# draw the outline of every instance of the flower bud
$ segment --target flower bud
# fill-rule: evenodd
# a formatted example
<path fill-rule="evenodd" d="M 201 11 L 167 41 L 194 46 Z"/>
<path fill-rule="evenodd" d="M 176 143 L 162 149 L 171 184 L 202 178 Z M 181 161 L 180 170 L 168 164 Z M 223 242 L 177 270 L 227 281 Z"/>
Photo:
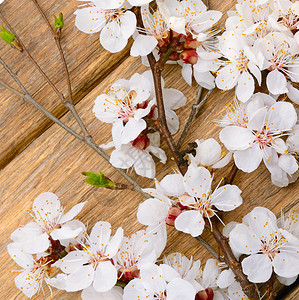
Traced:
<path fill-rule="evenodd" d="M 168 210 L 168 215 L 165 221 L 166 221 L 166 224 L 170 226 L 174 226 L 175 219 L 180 215 L 182 211 L 180 211 L 182 210 L 176 207 L 170 207 L 169 212 Z"/>
<path fill-rule="evenodd" d="M 5 28 L 3 27 L 5 26 L 1 26 L 0 38 L 6 43 L 10 45 L 14 48 L 20 51 L 21 52 L 24 50 L 16 38 L 15 35 Z"/>
<path fill-rule="evenodd" d="M 197 293 L 195 299 L 196 300 L 213 300 L 214 296 L 214 293 L 212 289 L 210 288 L 208 288 L 204 290 Z"/>
<path fill-rule="evenodd" d="M 63 26 L 64 28 L 64 23 L 63 14 L 60 12 L 58 17 L 57 17 L 54 15 L 53 14 L 54 19 L 54 32 L 56 36 L 60 36 Z"/>
<path fill-rule="evenodd" d="M 196 64 L 196 63 L 198 59 L 198 55 L 196 51 L 197 50 L 185 50 L 180 54 L 180 58 L 186 63 L 192 64 L 192 65 Z"/>
<path fill-rule="evenodd" d="M 131 142 L 133 147 L 134 147 L 140 150 L 144 150 L 150 145 L 150 141 L 148 137 L 146 135 L 140 134 L 135 140 Z"/>

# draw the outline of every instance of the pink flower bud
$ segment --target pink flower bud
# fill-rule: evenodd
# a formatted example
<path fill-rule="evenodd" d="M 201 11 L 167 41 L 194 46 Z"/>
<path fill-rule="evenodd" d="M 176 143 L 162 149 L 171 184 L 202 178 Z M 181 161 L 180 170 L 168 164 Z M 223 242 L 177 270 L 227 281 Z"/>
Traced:
<path fill-rule="evenodd" d="M 180 215 L 182 211 L 180 211 L 182 210 L 176 207 L 170 207 L 169 212 L 168 210 L 168 215 L 165 221 L 166 221 L 166 224 L 170 226 L 174 226 L 175 219 Z"/>
<path fill-rule="evenodd" d="M 210 288 L 208 288 L 204 290 L 197 293 L 195 299 L 196 300 L 213 300 L 214 296 L 214 293 L 212 289 Z"/>
<path fill-rule="evenodd" d="M 131 142 L 133 147 L 134 147 L 140 150 L 144 150 L 150 145 L 150 141 L 148 137 L 146 135 L 140 134 L 135 140 Z"/>
<path fill-rule="evenodd" d="M 198 59 L 198 55 L 196 51 L 197 50 L 185 50 L 180 54 L 180 58 L 186 63 L 192 64 L 192 65 L 196 64 L 196 63 Z"/>

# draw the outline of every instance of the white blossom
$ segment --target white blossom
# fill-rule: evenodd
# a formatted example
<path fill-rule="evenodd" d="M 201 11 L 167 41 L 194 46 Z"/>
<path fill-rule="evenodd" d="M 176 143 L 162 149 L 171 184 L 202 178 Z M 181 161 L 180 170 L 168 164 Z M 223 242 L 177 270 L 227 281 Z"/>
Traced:
<path fill-rule="evenodd" d="M 123 228 L 118 228 L 114 236 L 111 238 L 111 225 L 107 222 L 99 221 L 94 226 L 89 237 L 86 233 L 86 242 L 80 242 L 81 247 L 69 253 L 61 260 L 60 267 L 61 270 L 68 275 L 65 281 L 65 290 L 69 292 L 81 290 L 92 286 L 98 292 L 106 292 L 112 289 L 112 287 L 117 283 L 117 270 L 112 261 L 116 254 L 121 244 L 123 236 Z"/>
<path fill-rule="evenodd" d="M 56 195 L 50 192 L 46 192 L 39 195 L 34 201 L 31 214 L 35 222 L 29 223 L 23 227 L 20 227 L 11 234 L 11 238 L 14 242 L 19 243 L 22 248 L 27 252 L 32 254 L 44 252 L 50 247 L 50 238 L 54 240 L 59 240 L 62 244 L 70 242 L 68 240 L 75 238 L 82 230 L 81 222 L 72 222 L 72 219 L 79 214 L 86 202 L 80 203 L 76 205 L 66 213 L 64 213 L 64 209 Z"/>
<path fill-rule="evenodd" d="M 232 157 L 232 153 L 230 152 L 226 153 L 221 151 L 221 147 L 218 142 L 214 139 L 212 138 L 208 138 L 210 139 L 202 140 L 195 140 L 196 144 L 197 142 L 196 155 L 194 156 L 190 154 L 189 157 L 192 163 L 206 167 L 210 167 L 213 169 L 221 168 L 227 165 L 230 161 Z"/>
<path fill-rule="evenodd" d="M 261 71 L 258 66 L 253 51 L 246 43 L 245 39 L 240 35 L 232 31 L 225 31 L 219 39 L 219 50 L 223 56 L 227 61 L 223 62 L 224 66 L 218 72 L 217 70 L 216 84 L 219 89 L 226 90 L 230 90 L 236 86 L 236 96 L 240 101 L 244 102 L 248 101 L 254 92 L 255 86 L 255 77 L 259 86 L 261 83 Z"/>
<path fill-rule="evenodd" d="M 229 238 L 231 247 L 241 253 L 248 255 L 242 262 L 242 266 L 243 272 L 247 275 L 249 280 L 254 283 L 265 282 L 269 280 L 273 271 L 279 276 L 289 278 L 299 275 L 299 239 L 287 231 L 283 229 L 278 228 L 275 215 L 267 209 L 262 207 L 257 207 L 244 217 L 242 223 L 237 225 L 230 233 Z"/>
<path fill-rule="evenodd" d="M 225 127 L 220 133 L 220 140 L 223 142 L 227 149 L 234 152 L 233 156 L 237 167 L 245 172 L 252 172 L 257 168 L 262 160 L 271 173 L 272 166 L 276 166 L 278 164 L 279 154 L 287 153 L 287 147 L 285 141 L 280 137 L 290 135 L 294 130 L 293 126 L 296 124 L 297 116 L 295 109 L 291 103 L 283 102 L 277 102 L 270 106 L 265 106 L 248 115 L 248 122 L 243 126 L 234 125 Z"/>
<path fill-rule="evenodd" d="M 121 287 L 115 286 L 110 290 L 106 292 L 98 292 L 91 286 L 89 287 L 84 289 L 81 294 L 81 299 L 84 300 L 122 300 L 123 298 L 123 290 Z"/>
<path fill-rule="evenodd" d="M 194 300 L 195 294 L 192 284 L 187 281 L 180 278 L 176 278 L 167 283 L 166 279 L 163 277 L 163 273 L 161 267 L 154 264 L 149 264 L 140 270 L 140 278 L 130 281 L 128 285 L 124 289 L 124 293 L 123 300 L 131 300 L 146 299 L 150 300 L 159 299 L 165 299 L 167 294 L 167 300 Z"/>
<path fill-rule="evenodd" d="M 136 18 L 135 14 L 127 9 L 131 7 L 126 2 L 124 7 L 119 6 L 114 9 L 104 9 L 100 4 L 108 1 L 97 0 L 97 1 L 90 2 L 88 6 L 79 9 L 75 11 L 76 19 L 75 24 L 77 28 L 85 33 L 90 34 L 100 32 L 100 42 L 105 49 L 113 53 L 121 51 L 127 44 L 128 40 L 132 35 L 136 29 Z"/>
<path fill-rule="evenodd" d="M 35 261 L 32 255 L 26 252 L 19 244 L 15 243 L 11 243 L 7 246 L 7 250 L 12 259 L 21 267 L 24 268 L 20 271 L 17 272 L 21 273 L 15 277 L 15 283 L 16 287 L 22 291 L 27 297 L 31 298 L 41 290 L 44 281 L 47 281 L 48 277 L 48 263 L 43 263 L 42 260 L 38 261 Z"/>

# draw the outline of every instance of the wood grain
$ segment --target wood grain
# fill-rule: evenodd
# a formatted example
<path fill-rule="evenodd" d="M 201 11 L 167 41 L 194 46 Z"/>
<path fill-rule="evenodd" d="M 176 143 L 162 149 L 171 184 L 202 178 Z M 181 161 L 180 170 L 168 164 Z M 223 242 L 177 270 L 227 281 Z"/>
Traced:
<path fill-rule="evenodd" d="M 0 107 L 1 120 L 0 129 L 2 141 L 0 157 L 9 157 L 1 160 L 5 166 L 0 173 L 0 218 L 1 222 L 0 233 L 1 237 L 0 252 L 0 291 L 2 299 L 26 299 L 24 295 L 14 287 L 12 270 L 19 268 L 10 258 L 6 250 L 10 235 L 18 226 L 29 222 L 31 218 L 26 210 L 31 208 L 34 198 L 42 192 L 50 191 L 56 193 L 67 210 L 79 202 L 88 201 L 79 216 L 89 229 L 99 220 L 110 221 L 115 231 L 118 226 L 123 227 L 127 235 L 143 227 L 136 221 L 136 212 L 139 203 L 143 201 L 142 197 L 133 192 L 110 191 L 89 186 L 83 182 L 83 171 L 104 172 L 115 181 L 123 182 L 123 179 L 94 152 L 58 127 L 47 121 L 34 109 L 6 91 L 1 90 L 0 94 L 4 99 Z M 71 68 L 71 75 L 77 95 L 77 109 L 98 144 L 106 143 L 111 140 L 110 125 L 105 125 L 93 117 L 92 108 L 95 99 L 111 82 L 121 78 L 128 78 L 136 72 L 140 73 L 147 70 L 138 59 L 132 58 L 123 59 L 125 53 L 114 56 L 102 51 L 94 37 L 82 35 L 74 28 L 71 12 L 75 2 L 59 1 L 40 1 L 48 15 L 67 8 L 66 19 L 72 20 L 66 29 L 65 46 L 70 53 L 67 57 Z M 225 214 L 222 218 L 225 224 L 233 220 L 238 221 L 255 206 L 265 206 L 278 215 L 282 206 L 286 211 L 292 208 L 299 208 L 298 183 L 283 189 L 272 186 L 269 173 L 263 165 L 258 170 L 250 174 L 238 172 L 235 182 L 242 191 L 243 205 L 231 213 Z M 183 146 L 197 138 L 218 137 L 219 128 L 212 124 L 211 120 L 223 110 L 223 106 L 233 98 L 233 91 L 223 93 L 217 90 L 211 96 L 202 109 Z M 70 114 L 65 112 L 57 103 L 51 91 L 40 81 L 30 65 L 18 57 L 13 66 L 23 82 L 31 82 L 31 90 L 41 102 L 61 116 L 63 121 L 79 131 Z M 195 259 L 201 258 L 203 263 L 212 256 L 193 238 L 172 228 L 168 228 L 168 240 L 165 254 L 177 251 L 183 252 L 188 256 L 193 255 Z M 41 21 L 35 15 L 32 21 L 30 17 L 34 9 L 29 0 L 25 0 L 23 5 L 13 0 L 4 4 L 3 9 L 10 17 L 15 26 L 28 35 L 27 42 L 34 39 L 34 34 L 26 27 Z M 177 112 L 181 121 L 181 132 L 190 110 L 197 88 L 195 84 L 191 87 L 184 83 L 180 74 L 180 66 L 167 66 L 163 74 L 167 86 L 179 89 L 187 96 L 188 104 Z M 37 42 L 31 46 L 35 54 L 57 84 L 66 91 L 62 72 L 62 66 L 57 60 L 57 54 L 51 53 L 52 49 L 49 45 L 46 50 Z M 167 164 L 157 163 L 158 180 L 167 175 L 175 165 L 169 158 Z M 80 299 L 80 293 L 66 293 L 54 289 L 53 299 Z M 211 7 L 224 12 L 234 4 L 211 0 Z M 132 176 L 144 187 L 154 186 L 152 180 L 139 178 L 133 171 Z M 229 172 L 229 167 L 215 174 L 215 184 Z M 50 291 L 45 287 L 45 295 L 41 294 L 33 299 L 50 299 Z M 205 230 L 203 237 L 215 247 L 209 233 Z M 12 62 L 13 56 L 1 48 L 7 61 Z M 52 60 L 59 66 L 57 72 L 48 66 Z M 123 61 L 113 72 L 110 67 L 118 65 L 117 59 Z M 12 15 L 16 7 L 21 9 Z M 162 140 L 162 149 L 167 146 Z M 175 137 L 176 142 L 179 137 L 179 132 Z M 282 288 L 278 283 L 276 289 Z"/>
<path fill-rule="evenodd" d="M 63 47 L 70 72 L 74 95 L 74 101 L 78 102 L 129 55 L 129 47 L 117 54 L 111 54 L 104 50 L 99 43 L 97 34 L 90 35 L 82 33 L 74 26 L 76 1 L 53 1 L 38 0 L 52 24 L 53 14 L 58 15 L 60 11 L 64 14 L 65 23 L 62 40 Z M 1 4 L 1 11 L 17 33 L 22 39 L 25 45 L 44 71 L 57 86 L 59 90 L 67 96 L 67 88 L 62 65 L 55 43 L 48 29 L 31 0 L 10 0 Z M 0 170 L 52 124 L 41 114 L 26 106 L 23 101 L 0 89 L 0 134 L 2 141 L 0 156 Z M 12 49 L 1 41 L 0 55 L 5 61 L 20 78 L 22 82 L 40 103 L 60 118 L 66 111 L 53 91 L 45 82 L 37 71 L 24 55 Z M 13 81 L 1 66 L 0 71 L 1 79 L 16 87 Z M 0 25 L 3 22 L 0 17 Z"/>

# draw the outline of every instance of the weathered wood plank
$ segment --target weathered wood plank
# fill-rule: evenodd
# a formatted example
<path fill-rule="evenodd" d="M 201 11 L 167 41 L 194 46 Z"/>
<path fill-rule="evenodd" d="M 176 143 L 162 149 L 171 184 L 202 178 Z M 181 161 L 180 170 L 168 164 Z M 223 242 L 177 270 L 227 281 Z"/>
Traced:
<path fill-rule="evenodd" d="M 3 243 L 0 250 L 0 263 L 3 267 L 0 273 L 0 281 L 6 283 L 0 288 L 4 299 L 22 299 L 22 295 L 13 286 L 12 275 L 8 273 L 8 269 L 17 269 L 16 265 L 11 262 L 5 249 L 10 233 L 20 224 L 24 224 L 29 221 L 31 217 L 24 211 L 31 207 L 33 199 L 39 194 L 46 191 L 56 192 L 61 198 L 67 209 L 78 202 L 88 200 L 88 203 L 80 215 L 82 221 L 89 224 L 89 229 L 98 220 L 109 220 L 114 227 L 123 226 L 127 235 L 142 227 L 136 222 L 136 212 L 138 204 L 142 201 L 141 197 L 132 192 L 113 192 L 91 187 L 83 183 L 82 171 L 104 171 L 110 177 L 118 181 L 122 180 L 97 154 L 54 125 L 38 138 L 22 153 L 15 158 L 0 174 L 2 200 L 0 215 L 3 225 L 0 230 Z M 278 214 L 282 206 L 298 206 L 298 186 L 294 184 L 284 189 L 277 188 L 271 184 L 269 173 L 262 165 L 256 172 L 250 174 L 238 173 L 235 183 L 243 190 L 244 204 L 232 213 L 225 214 L 223 218 L 225 224 L 232 220 L 241 221 L 242 217 L 254 207 L 260 205 L 265 206 Z M 203 108 L 186 142 L 199 138 L 216 137 L 220 129 L 212 125 L 210 119 L 216 116 L 232 96 L 233 92 L 223 93 L 215 91 Z M 91 110 L 96 96 L 109 84 L 110 78 L 106 78 L 101 85 L 85 97 L 77 106 L 80 114 L 98 143 L 107 143 L 110 139 L 110 125 L 104 125 L 92 116 Z M 183 251 L 187 256 L 193 254 L 196 259 L 201 257 L 204 262 L 210 256 L 198 243 L 194 238 L 169 228 L 169 238 L 165 254 L 175 251 Z M 196 91 L 196 87 L 189 87 L 180 79 L 180 70 L 174 66 L 167 66 L 165 73 L 167 87 L 174 86 L 182 90 L 189 99 L 189 105 L 179 111 L 180 120 L 185 120 Z M 137 70 L 142 73 L 145 69 L 137 60 L 130 58 L 123 63 L 121 67 L 111 74 L 111 78 L 129 77 Z M 169 160 L 166 166 L 158 164 L 157 169 L 160 179 L 174 167 L 173 161 Z M 54 290 L 54 298 L 63 299 L 80 298 L 80 293 L 70 295 Z M 144 186 L 148 186 L 152 184 L 150 180 L 138 178 L 135 174 L 131 174 Z M 73 124 L 71 116 L 67 113 L 62 119 L 69 124 Z M 215 174 L 217 183 L 223 174 Z M 46 289 L 44 299 L 49 299 L 49 293 Z M 202 235 L 209 240 L 208 233 Z"/>
<path fill-rule="evenodd" d="M 38 1 L 52 24 L 53 14 L 58 15 L 60 11 L 64 13 L 65 27 L 63 31 L 62 43 L 69 69 L 74 93 L 74 101 L 78 102 L 118 65 L 128 56 L 129 47 L 117 54 L 110 54 L 101 47 L 97 35 L 88 35 L 81 32 L 74 26 L 75 17 L 73 13 L 76 8 L 76 1 L 59 1 L 53 0 L 49 1 L 42 0 Z M 67 88 L 62 65 L 55 43 L 48 29 L 31 0 L 20 1 L 16 0 L 3 2 L 0 8 L 5 17 L 9 21 L 28 49 L 44 71 L 57 86 L 60 91 L 67 95 Z M 2 168 L 33 141 L 37 137 L 49 127 L 52 123 L 41 114 L 26 106 L 22 100 L 15 97 L 3 89 L 0 89 L 0 134 L 2 142 L 0 153 L 0 169 Z M 53 91 L 25 56 L 12 49 L 1 41 L 0 55 L 5 61 L 20 78 L 22 82 L 40 103 L 60 118 L 66 111 Z M 16 87 L 13 81 L 1 65 L 0 69 L 1 79 Z M 0 25 L 3 22 L 0 17 Z"/>

